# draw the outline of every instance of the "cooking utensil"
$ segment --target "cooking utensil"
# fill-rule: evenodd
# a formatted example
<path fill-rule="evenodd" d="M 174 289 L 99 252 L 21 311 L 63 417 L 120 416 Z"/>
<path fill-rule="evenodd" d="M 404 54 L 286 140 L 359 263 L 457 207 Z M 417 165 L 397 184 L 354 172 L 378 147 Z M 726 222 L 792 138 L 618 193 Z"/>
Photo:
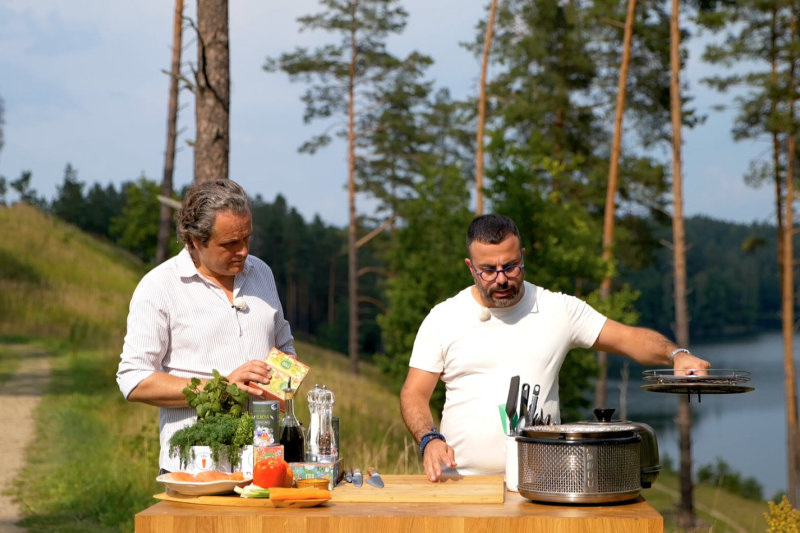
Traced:
<path fill-rule="evenodd" d="M 505 411 L 507 415 L 509 423 L 508 424 L 508 434 L 512 434 L 514 432 L 516 425 L 514 422 L 514 418 L 516 414 L 517 399 L 518 399 L 520 383 L 520 376 L 516 375 L 511 378 Z"/>
<path fill-rule="evenodd" d="M 368 470 L 368 477 L 366 478 L 366 482 L 371 485 L 377 488 L 384 488 L 384 483 L 379 473 L 375 467 L 369 467 Z"/>
<path fill-rule="evenodd" d="M 521 389 L 520 399 L 519 416 L 519 420 L 520 426 L 527 425 L 528 412 L 528 408 L 530 389 L 530 384 L 524 383 Z"/>
<path fill-rule="evenodd" d="M 363 482 L 363 477 L 361 472 L 359 468 L 355 467 L 354 469 L 353 467 L 352 479 L 353 485 L 356 487 L 361 487 Z"/>
<path fill-rule="evenodd" d="M 679 394 L 686 394 L 690 400 L 692 394 L 696 394 L 700 403 L 702 394 L 724 394 L 743 393 L 753 391 L 753 387 L 742 385 L 750 380 L 750 372 L 741 370 L 719 369 L 702 370 L 703 374 L 686 374 L 687 370 L 661 369 L 643 371 L 645 384 L 640 387 L 646 391 Z"/>
<path fill-rule="evenodd" d="M 641 491 L 640 454 L 641 438 L 630 424 L 576 423 L 563 425 L 546 425 L 522 429 L 522 436 L 517 437 L 519 460 L 518 488 L 521 495 L 530 500 L 561 503 L 602 503 L 626 501 L 637 497 Z"/>
<path fill-rule="evenodd" d="M 534 425 L 536 424 L 536 419 L 538 399 L 540 388 L 540 384 L 535 384 L 533 388 L 533 394 L 530 408 L 528 412 L 528 417 L 529 419 L 526 423 L 527 426 Z"/>
<path fill-rule="evenodd" d="M 502 428 L 504 434 L 509 434 L 508 427 L 508 419 L 507 415 L 505 411 L 505 405 L 499 403 L 498 407 Z"/>
<path fill-rule="evenodd" d="M 641 483 L 643 488 L 650 488 L 657 479 L 661 469 L 659 451 L 655 432 L 652 427 L 645 423 L 623 420 L 611 421 L 615 409 L 611 408 L 595 408 L 594 412 L 596 419 L 604 424 L 615 425 L 633 426 L 641 438 L 640 458 L 641 474 Z"/>

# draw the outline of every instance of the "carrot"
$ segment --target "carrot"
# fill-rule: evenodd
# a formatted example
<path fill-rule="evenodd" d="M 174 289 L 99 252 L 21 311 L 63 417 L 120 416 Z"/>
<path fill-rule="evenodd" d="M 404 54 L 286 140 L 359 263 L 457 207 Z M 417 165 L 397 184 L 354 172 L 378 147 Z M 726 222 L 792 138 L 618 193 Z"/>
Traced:
<path fill-rule="evenodd" d="M 244 476 L 243 472 L 239 471 L 238 472 L 234 472 L 230 474 L 229 475 L 229 479 L 233 480 L 240 481 L 244 480 Z"/>
<path fill-rule="evenodd" d="M 329 500 L 331 495 L 329 490 L 320 489 L 312 487 L 302 488 L 288 488 L 272 487 L 269 489 L 270 493 L 270 499 L 278 501 L 297 500 L 320 499 Z"/>

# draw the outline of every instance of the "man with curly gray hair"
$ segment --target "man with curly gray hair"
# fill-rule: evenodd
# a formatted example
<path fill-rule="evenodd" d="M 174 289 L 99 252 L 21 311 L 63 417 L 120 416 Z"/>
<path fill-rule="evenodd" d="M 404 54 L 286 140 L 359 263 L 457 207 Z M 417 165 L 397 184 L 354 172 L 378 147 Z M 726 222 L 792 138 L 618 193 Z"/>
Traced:
<path fill-rule="evenodd" d="M 284 316 L 271 269 L 265 262 L 248 254 L 252 225 L 250 201 L 242 187 L 229 179 L 196 183 L 187 193 L 176 216 L 177 232 L 185 247 L 179 254 L 156 267 L 143 277 L 132 296 L 117 381 L 123 395 L 130 401 L 141 402 L 160 407 L 160 467 L 162 471 L 180 470 L 179 459 L 169 454 L 169 440 L 176 431 L 195 422 L 195 411 L 188 406 L 182 392 L 193 376 L 207 382 L 216 370 L 228 378 L 229 382 L 250 393 L 252 399 L 263 399 L 265 392 L 255 384 L 267 384 L 271 377 L 264 358 L 273 346 L 289 354 L 295 353 L 290 327 Z"/>

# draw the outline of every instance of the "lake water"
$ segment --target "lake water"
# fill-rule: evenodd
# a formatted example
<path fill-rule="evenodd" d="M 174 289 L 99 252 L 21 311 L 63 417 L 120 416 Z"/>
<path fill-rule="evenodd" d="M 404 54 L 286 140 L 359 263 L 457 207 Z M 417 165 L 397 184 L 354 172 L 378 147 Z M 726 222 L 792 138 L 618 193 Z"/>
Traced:
<path fill-rule="evenodd" d="M 749 371 L 751 379 L 746 385 L 756 388 L 752 392 L 736 394 L 702 396 L 699 404 L 696 395 L 691 397 L 692 423 L 692 454 L 694 470 L 703 465 L 715 464 L 718 457 L 745 478 L 754 477 L 762 487 L 763 498 L 770 498 L 787 487 L 787 453 L 786 410 L 782 337 L 779 332 L 763 334 L 755 338 L 722 343 L 692 344 L 693 353 L 710 361 L 713 367 Z M 678 395 L 642 391 L 642 367 L 631 365 L 630 377 L 627 389 L 627 419 L 650 424 L 656 431 L 662 464 L 668 456 L 676 469 L 679 461 L 678 432 L 676 420 Z M 621 405 L 619 372 L 612 367 L 609 371 L 608 404 L 618 410 L 615 419 L 619 414 Z M 799 369 L 800 339 L 795 338 L 795 368 Z"/>

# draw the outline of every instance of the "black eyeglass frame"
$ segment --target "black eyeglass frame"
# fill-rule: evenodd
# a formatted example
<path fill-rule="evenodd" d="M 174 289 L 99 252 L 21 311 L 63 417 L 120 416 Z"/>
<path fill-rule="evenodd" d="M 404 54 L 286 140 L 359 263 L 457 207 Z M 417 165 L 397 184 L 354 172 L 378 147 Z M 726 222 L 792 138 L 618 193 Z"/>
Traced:
<path fill-rule="evenodd" d="M 486 269 L 479 271 L 473 267 L 473 271 L 484 281 L 489 282 L 496 280 L 498 275 L 501 273 L 505 274 L 506 278 L 513 279 L 521 275 L 524 270 L 525 266 L 524 262 L 520 264 L 510 265 L 501 269 Z M 518 269 L 519 271 L 512 274 L 511 272 Z M 492 276 L 488 279 L 486 275 Z"/>

